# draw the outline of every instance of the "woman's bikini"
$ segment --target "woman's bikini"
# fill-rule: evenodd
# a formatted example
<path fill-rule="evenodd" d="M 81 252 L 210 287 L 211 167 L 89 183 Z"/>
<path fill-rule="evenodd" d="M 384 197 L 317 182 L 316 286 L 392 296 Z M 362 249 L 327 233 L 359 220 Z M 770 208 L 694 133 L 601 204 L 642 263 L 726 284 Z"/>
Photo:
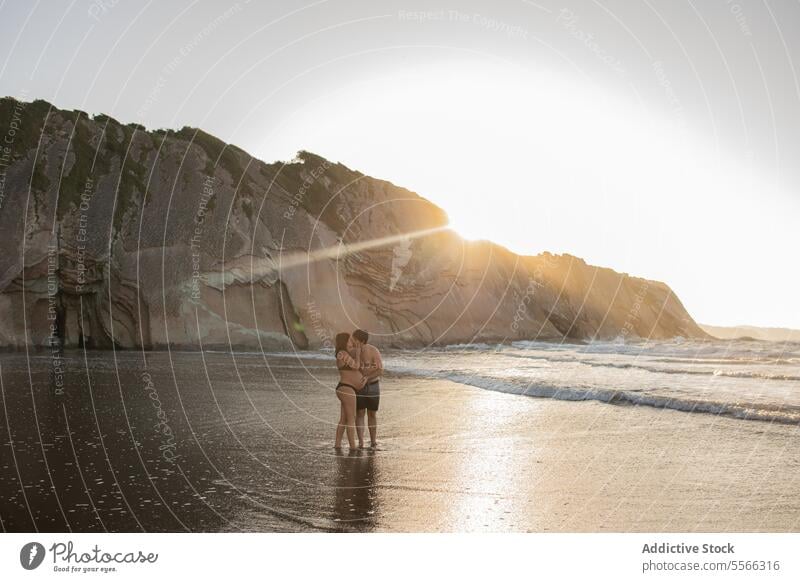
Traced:
<path fill-rule="evenodd" d="M 338 353 L 337 356 L 337 368 L 341 371 L 358 371 L 347 364 L 340 365 L 338 359 Z M 336 387 L 336 391 L 341 387 L 349 387 L 353 389 L 356 393 L 359 389 L 348 383 L 342 382 L 340 381 Z"/>

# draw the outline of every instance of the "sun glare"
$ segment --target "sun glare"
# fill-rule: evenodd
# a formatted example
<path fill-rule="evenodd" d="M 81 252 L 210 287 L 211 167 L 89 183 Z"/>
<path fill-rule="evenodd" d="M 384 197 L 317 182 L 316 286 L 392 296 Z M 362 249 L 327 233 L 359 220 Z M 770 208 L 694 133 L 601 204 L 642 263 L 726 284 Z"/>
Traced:
<path fill-rule="evenodd" d="M 576 254 L 589 262 L 646 277 L 669 281 L 691 301 L 693 287 L 699 296 L 712 296 L 700 281 L 714 280 L 724 287 L 725 274 L 740 268 L 743 261 L 751 265 L 753 282 L 781 267 L 768 262 L 748 238 L 730 234 L 751 231 L 763 244 L 781 248 L 788 243 L 780 237 L 793 230 L 776 189 L 750 165 L 737 161 L 708 136 L 685 129 L 692 126 L 675 111 L 646 109 L 634 90 L 625 96 L 579 77 L 531 70 L 494 62 L 435 64 L 365 76 L 363 80 L 298 102 L 297 107 L 266 132 L 260 155 L 266 159 L 286 159 L 303 148 L 415 191 L 442 207 L 449 214 L 451 227 L 468 240 L 489 239 L 523 255 L 546 251 Z M 704 306 L 710 315 L 735 308 L 711 300 Z M 695 258 L 708 251 L 716 253 L 713 265 Z M 753 216 L 777 228 L 757 228 Z"/>
<path fill-rule="evenodd" d="M 682 120 L 649 111 L 586 82 L 552 73 L 523 71 L 511 65 L 461 63 L 397 71 L 347 86 L 309 101 L 287 116 L 266 141 L 290 150 L 264 155 L 268 158 L 287 158 L 297 149 L 308 149 L 418 192 L 446 209 L 454 229 L 469 239 L 491 239 L 523 254 L 553 248 L 601 255 L 638 234 L 656 235 L 674 225 L 675 203 L 684 200 L 709 213 L 732 193 L 748 186 L 749 176 L 729 166 L 713 147 L 703 148 L 696 138 L 683 130 Z"/>
<path fill-rule="evenodd" d="M 468 241 L 472 241 L 487 240 L 485 233 L 482 233 L 480 228 L 475 228 L 475 225 L 463 224 L 456 221 L 450 216 L 449 218 L 448 227 L 462 238 Z"/>

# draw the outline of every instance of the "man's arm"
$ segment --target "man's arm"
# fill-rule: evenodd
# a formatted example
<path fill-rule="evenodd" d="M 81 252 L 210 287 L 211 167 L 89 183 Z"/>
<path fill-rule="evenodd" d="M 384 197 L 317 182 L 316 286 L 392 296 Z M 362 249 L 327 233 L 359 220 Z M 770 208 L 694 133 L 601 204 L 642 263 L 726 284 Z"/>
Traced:
<path fill-rule="evenodd" d="M 367 379 L 367 382 L 371 382 L 381 377 L 384 370 L 380 353 L 375 347 L 371 346 L 370 347 L 371 356 L 363 371 L 364 374 Z"/>

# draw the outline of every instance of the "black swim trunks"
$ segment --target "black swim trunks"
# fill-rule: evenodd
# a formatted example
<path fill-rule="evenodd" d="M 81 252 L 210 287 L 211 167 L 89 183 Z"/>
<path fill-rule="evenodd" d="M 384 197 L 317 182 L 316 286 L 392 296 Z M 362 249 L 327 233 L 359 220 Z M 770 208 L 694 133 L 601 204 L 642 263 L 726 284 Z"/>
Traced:
<path fill-rule="evenodd" d="M 379 381 L 376 380 L 371 383 L 366 385 L 362 390 L 357 393 L 357 410 L 366 409 L 372 411 L 378 411 L 380 398 L 380 392 Z"/>

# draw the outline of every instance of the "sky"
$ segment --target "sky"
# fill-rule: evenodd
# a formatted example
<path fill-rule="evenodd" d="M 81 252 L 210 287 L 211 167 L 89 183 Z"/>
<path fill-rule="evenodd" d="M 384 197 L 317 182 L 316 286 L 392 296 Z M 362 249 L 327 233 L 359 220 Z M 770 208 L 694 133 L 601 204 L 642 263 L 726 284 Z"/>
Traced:
<path fill-rule="evenodd" d="M 0 93 L 30 100 L 41 97 L 62 108 L 101 113 L 154 128 L 200 127 L 266 161 L 290 159 L 303 148 L 373 176 L 389 180 L 434 201 L 448 212 L 453 228 L 468 238 L 487 238 L 522 254 L 570 253 L 595 264 L 669 283 L 697 321 L 710 324 L 800 327 L 798 250 L 800 241 L 800 37 L 800 2 L 785 0 L 696 2 L 687 0 L 597 1 L 383 1 L 247 2 L 102 0 L 63 2 L 7 0 L 0 4 Z"/>

